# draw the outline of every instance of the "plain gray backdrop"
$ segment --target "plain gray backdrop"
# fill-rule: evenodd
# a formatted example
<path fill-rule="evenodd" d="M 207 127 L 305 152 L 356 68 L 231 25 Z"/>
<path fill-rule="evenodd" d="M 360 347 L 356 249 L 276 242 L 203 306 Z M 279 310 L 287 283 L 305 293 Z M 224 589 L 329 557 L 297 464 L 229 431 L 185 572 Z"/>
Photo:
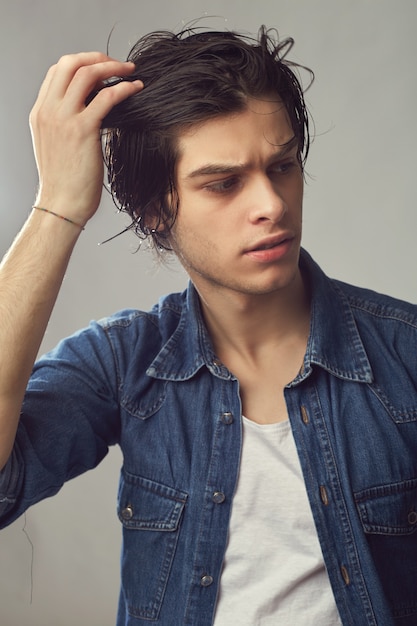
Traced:
<path fill-rule="evenodd" d="M 37 178 L 27 119 L 46 69 L 64 53 L 105 48 L 111 28 L 110 54 L 124 59 L 135 40 L 148 31 L 167 28 L 176 30 L 195 18 L 208 28 L 241 30 L 254 34 L 262 23 L 296 39 L 291 58 L 314 69 L 317 78 L 306 99 L 315 122 L 315 137 L 308 162 L 304 209 L 304 244 L 329 275 L 415 302 L 417 291 L 415 274 L 417 217 L 415 207 L 416 162 L 415 153 L 417 126 L 415 122 L 417 41 L 415 34 L 417 7 L 415 0 L 260 0 L 254 1 L 154 0 L 3 0 L 0 25 L 1 65 L 0 134 L 0 253 L 4 253 L 30 210 L 35 194 Z M 119 580 L 120 527 L 114 511 L 121 458 L 118 451 L 113 449 L 99 468 L 67 484 L 59 495 L 32 508 L 25 516 L 0 533 L 0 623 L 4 626 L 112 626 L 115 622 Z M 174 263 L 170 269 L 155 267 L 151 254 L 142 250 L 135 255 L 136 241 L 130 233 L 100 248 L 97 243 L 122 229 L 128 221 L 117 213 L 108 197 L 103 197 L 101 209 L 81 236 L 42 348 L 46 350 L 63 336 L 122 307 L 148 308 L 162 294 L 186 286 L 186 276 Z"/>

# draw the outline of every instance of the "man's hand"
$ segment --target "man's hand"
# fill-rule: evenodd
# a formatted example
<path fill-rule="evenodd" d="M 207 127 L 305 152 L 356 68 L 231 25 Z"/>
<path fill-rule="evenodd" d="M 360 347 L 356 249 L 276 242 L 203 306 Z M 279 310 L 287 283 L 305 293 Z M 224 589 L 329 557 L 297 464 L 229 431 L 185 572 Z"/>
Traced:
<path fill-rule="evenodd" d="M 63 56 L 48 72 L 30 116 L 30 122 L 35 154 L 39 175 L 39 188 L 36 204 L 66 217 L 81 225 L 85 224 L 96 211 L 100 201 L 103 181 L 103 163 L 100 136 L 101 121 L 117 103 L 141 90 L 144 84 L 140 81 L 122 81 L 103 89 L 104 81 L 114 76 L 128 77 L 134 69 L 134 64 L 117 61 L 97 52 Z M 95 89 L 99 92 L 86 106 L 87 98 Z"/>

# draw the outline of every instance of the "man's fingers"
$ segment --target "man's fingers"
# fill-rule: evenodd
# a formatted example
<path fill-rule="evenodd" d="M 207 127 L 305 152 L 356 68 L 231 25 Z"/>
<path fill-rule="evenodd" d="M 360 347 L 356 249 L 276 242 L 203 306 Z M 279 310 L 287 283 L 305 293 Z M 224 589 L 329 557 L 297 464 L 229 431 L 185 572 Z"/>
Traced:
<path fill-rule="evenodd" d="M 144 86 L 142 81 L 137 80 L 135 81 L 121 81 L 111 86 L 100 89 L 88 103 L 86 113 L 93 113 L 93 118 L 102 120 L 110 111 L 115 105 L 127 98 L 142 90 Z"/>
<path fill-rule="evenodd" d="M 35 103 L 32 110 L 32 114 L 36 113 L 44 104 L 49 102 L 55 104 L 60 103 L 65 96 L 69 85 L 74 77 L 75 73 L 86 63 L 90 65 L 107 61 L 111 61 L 115 63 L 121 63 L 112 59 L 101 53 L 82 53 L 62 56 L 57 63 L 50 67 L 41 86 Z"/>
<path fill-rule="evenodd" d="M 99 92 L 104 86 L 106 80 L 116 77 L 124 78 L 129 76 L 135 70 L 135 65 L 130 62 L 107 61 L 100 63 L 80 67 L 75 73 L 71 81 L 68 85 L 65 96 L 65 102 L 67 106 L 79 111 L 83 109 L 87 100 L 92 92 Z"/>
<path fill-rule="evenodd" d="M 88 106 L 89 126 L 95 126 L 99 128 L 101 121 L 114 105 L 143 88 L 143 84 L 139 81 L 124 81 L 135 69 L 134 63 L 119 61 L 97 52 L 68 55 L 61 57 L 58 63 L 50 68 L 40 89 L 38 97 L 31 114 L 31 124 L 36 124 L 36 120 L 42 119 L 46 121 L 57 115 L 61 121 L 84 112 L 90 102 L 94 101 L 94 107 Z M 118 77 L 118 81 L 112 84 L 113 77 Z M 108 80 L 110 84 L 106 86 Z"/>
<path fill-rule="evenodd" d="M 111 58 L 100 52 L 82 53 L 63 55 L 52 69 L 51 78 L 48 87 L 48 94 L 52 97 L 58 99 L 62 99 L 65 95 L 70 84 L 78 70 L 83 67 L 93 66 L 101 63 L 110 62 L 121 65 L 123 64 Z"/>
<path fill-rule="evenodd" d="M 62 56 L 57 63 L 50 68 L 40 89 L 37 101 L 35 106 L 39 106 L 48 100 L 58 102 L 68 98 L 75 108 L 83 103 L 90 92 L 96 87 L 101 87 L 104 81 L 113 76 L 119 76 L 124 77 L 130 74 L 136 66 L 130 62 L 124 62 L 113 59 L 99 52 L 89 52 Z"/>

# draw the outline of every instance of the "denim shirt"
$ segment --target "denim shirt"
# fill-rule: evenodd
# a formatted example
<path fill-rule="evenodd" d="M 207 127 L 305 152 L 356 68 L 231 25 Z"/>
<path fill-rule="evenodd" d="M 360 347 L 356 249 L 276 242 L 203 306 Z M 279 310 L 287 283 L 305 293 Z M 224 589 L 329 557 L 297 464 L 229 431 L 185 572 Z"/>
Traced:
<path fill-rule="evenodd" d="M 202 318 L 195 289 L 191 284 L 185 292 L 164 297 L 150 312 L 124 311 L 91 326 L 63 342 L 37 363 L 29 383 L 14 451 L 0 478 L 0 521 L 3 526 L 13 521 L 30 505 L 57 492 L 65 481 L 97 465 L 112 444 L 119 444 L 124 456 L 118 496 L 118 514 L 123 534 L 118 626 L 212 625 L 226 544 L 232 501 L 238 477 L 241 445 L 241 409 L 238 381 L 216 357 Z M 299 374 L 285 389 L 285 398 L 313 515 L 335 599 L 344 626 L 409 626 L 417 621 L 417 307 L 327 278 L 303 250 L 301 264 L 311 290 L 311 330 L 304 362 Z"/>

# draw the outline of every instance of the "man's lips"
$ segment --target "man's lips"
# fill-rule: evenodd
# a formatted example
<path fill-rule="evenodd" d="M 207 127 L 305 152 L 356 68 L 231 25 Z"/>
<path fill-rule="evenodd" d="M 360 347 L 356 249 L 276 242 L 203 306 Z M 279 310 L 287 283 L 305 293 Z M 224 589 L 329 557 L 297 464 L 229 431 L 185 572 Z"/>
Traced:
<path fill-rule="evenodd" d="M 274 236 L 265 238 L 261 240 L 257 243 L 244 251 L 247 253 L 268 250 L 276 247 L 284 243 L 291 241 L 295 237 L 289 233 L 283 233 L 278 236 Z"/>

